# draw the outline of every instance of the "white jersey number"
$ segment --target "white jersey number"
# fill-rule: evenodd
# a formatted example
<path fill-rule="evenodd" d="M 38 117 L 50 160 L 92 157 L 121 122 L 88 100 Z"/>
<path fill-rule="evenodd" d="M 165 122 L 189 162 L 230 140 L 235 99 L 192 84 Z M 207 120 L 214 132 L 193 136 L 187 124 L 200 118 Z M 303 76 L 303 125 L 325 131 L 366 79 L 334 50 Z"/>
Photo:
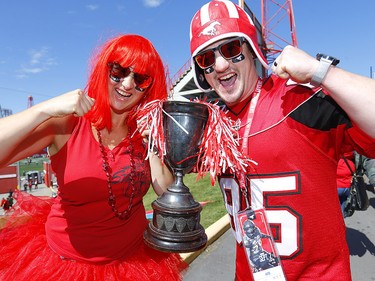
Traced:
<path fill-rule="evenodd" d="M 275 177 L 258 177 L 249 179 L 251 194 L 250 196 L 252 208 L 257 209 L 264 207 L 266 211 L 268 222 L 271 226 L 277 228 L 277 237 L 274 237 L 279 255 L 289 257 L 297 253 L 301 247 L 300 235 L 301 219 L 300 215 L 288 206 L 280 206 L 270 205 L 266 199 L 269 196 L 286 196 L 289 194 L 295 194 L 299 192 L 298 187 L 298 174 L 288 174 Z M 222 177 L 219 182 L 224 196 L 226 208 L 232 219 L 232 229 L 237 242 L 241 243 L 241 233 L 239 227 L 239 223 L 236 215 L 240 209 L 240 199 L 241 192 L 237 181 L 233 178 L 228 178 Z"/>

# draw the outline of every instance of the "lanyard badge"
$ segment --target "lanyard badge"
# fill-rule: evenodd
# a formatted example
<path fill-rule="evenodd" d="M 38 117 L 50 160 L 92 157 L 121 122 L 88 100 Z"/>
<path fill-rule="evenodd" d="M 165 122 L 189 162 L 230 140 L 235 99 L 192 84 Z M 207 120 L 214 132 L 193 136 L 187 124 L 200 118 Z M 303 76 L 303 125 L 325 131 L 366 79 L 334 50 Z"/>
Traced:
<path fill-rule="evenodd" d="M 255 210 L 250 208 L 239 212 L 238 217 L 241 229 L 243 246 L 254 281 L 285 281 L 286 279 L 283 272 L 279 256 L 278 255 L 264 209 L 263 208 Z"/>
<path fill-rule="evenodd" d="M 285 277 L 272 235 L 266 216 L 264 208 L 252 209 L 249 200 L 246 184 L 245 176 L 243 174 L 238 176 L 239 184 L 241 188 L 241 192 L 245 200 L 247 208 L 237 214 L 240 227 L 243 248 L 245 252 L 251 273 L 254 281 L 286 281 Z M 261 91 L 262 83 L 260 79 L 259 79 L 252 98 L 249 112 L 245 126 L 243 136 L 249 136 L 257 102 Z M 244 137 L 241 147 L 242 151 L 248 154 L 248 137 Z"/>

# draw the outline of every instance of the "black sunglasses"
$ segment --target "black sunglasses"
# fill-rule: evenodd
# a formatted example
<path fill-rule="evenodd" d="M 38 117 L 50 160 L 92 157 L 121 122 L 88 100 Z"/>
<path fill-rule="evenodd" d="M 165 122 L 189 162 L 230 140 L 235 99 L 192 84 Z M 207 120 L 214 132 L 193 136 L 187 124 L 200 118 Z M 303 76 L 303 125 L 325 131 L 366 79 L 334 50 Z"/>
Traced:
<path fill-rule="evenodd" d="M 223 57 L 228 60 L 238 56 L 242 54 L 242 45 L 246 38 L 242 37 L 238 37 L 225 42 L 224 42 L 218 46 L 217 47 L 206 50 L 198 54 L 194 57 L 194 59 L 200 68 L 203 69 L 209 68 L 215 64 L 215 52 L 218 50 L 222 57 Z"/>
<path fill-rule="evenodd" d="M 121 79 L 128 77 L 132 72 L 133 74 L 133 78 L 136 85 L 135 89 L 142 92 L 146 90 L 152 83 L 153 81 L 152 77 L 149 76 L 145 74 L 141 74 L 133 72 L 129 67 L 124 68 L 119 64 L 115 62 L 110 62 L 106 65 L 109 67 L 109 76 L 111 80 L 117 83 L 121 81 Z"/>

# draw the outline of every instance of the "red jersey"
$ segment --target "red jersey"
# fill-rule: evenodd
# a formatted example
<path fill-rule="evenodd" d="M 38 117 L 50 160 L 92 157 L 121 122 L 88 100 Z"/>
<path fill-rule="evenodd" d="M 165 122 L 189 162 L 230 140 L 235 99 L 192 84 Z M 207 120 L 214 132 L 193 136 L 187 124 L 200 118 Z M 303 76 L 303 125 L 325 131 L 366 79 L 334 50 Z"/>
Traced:
<path fill-rule="evenodd" d="M 48 243 L 53 250 L 63 258 L 99 263 L 108 262 L 129 256 L 136 250 L 143 238 L 143 233 L 147 225 L 147 221 L 142 199 L 150 187 L 151 180 L 149 162 L 145 161 L 146 151 L 142 144 L 140 134 L 125 139 L 112 150 L 106 149 L 108 157 L 108 162 L 112 170 L 112 190 L 116 197 L 116 208 L 121 212 L 127 209 L 132 191 L 131 183 L 135 185 L 135 195 L 133 199 L 130 219 L 121 220 L 115 216 L 108 202 L 109 195 L 107 178 L 102 166 L 103 162 L 99 144 L 95 139 L 92 132 L 90 123 L 85 118 L 79 118 L 71 137 L 62 149 L 56 154 L 51 157 L 51 165 L 58 179 L 58 195 L 46 222 L 46 233 Z M 130 180 L 131 169 L 130 164 L 130 156 L 135 160 L 135 180 Z M 130 141 L 134 149 L 133 156 L 129 152 L 129 147 Z"/>
<path fill-rule="evenodd" d="M 247 207 L 246 200 L 255 208 L 264 206 L 287 280 L 335 280 L 339 275 L 341 280 L 351 280 L 349 253 L 346 241 L 346 230 L 338 199 L 336 182 L 337 162 L 343 151 L 356 150 L 360 153 L 375 155 L 375 141 L 367 136 L 357 128 L 339 106 L 328 96 L 320 92 L 314 93 L 312 89 L 302 85 L 289 85 L 282 79 L 272 76 L 262 85 L 254 113 L 250 109 L 253 105 L 251 99 L 243 102 L 232 108 L 227 108 L 232 119 L 241 121 L 239 132 L 241 138 L 246 134 L 251 136 L 240 139 L 247 155 L 256 162 L 255 171 L 249 171 L 246 177 L 246 187 L 241 189 L 237 179 L 231 175 L 222 175 L 219 179 L 227 210 L 231 218 L 232 230 L 237 241 L 236 280 L 250 280 L 251 276 L 242 243 L 236 214 Z M 248 201 L 243 198 L 246 193 Z"/>

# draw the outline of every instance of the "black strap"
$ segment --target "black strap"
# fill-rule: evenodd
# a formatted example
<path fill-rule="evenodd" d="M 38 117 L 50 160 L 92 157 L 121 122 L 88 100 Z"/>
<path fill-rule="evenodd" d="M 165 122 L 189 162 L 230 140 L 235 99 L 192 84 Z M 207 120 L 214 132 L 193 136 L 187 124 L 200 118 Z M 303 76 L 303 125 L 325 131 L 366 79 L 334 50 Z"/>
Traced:
<path fill-rule="evenodd" d="M 359 158 L 358 156 L 358 162 L 356 166 L 356 174 L 362 176 L 363 176 L 364 172 L 363 162 L 363 158 L 361 154 L 358 154 Z"/>
<path fill-rule="evenodd" d="M 342 157 L 349 169 L 352 175 L 354 176 L 354 173 L 349 164 L 345 156 L 343 154 Z"/>

